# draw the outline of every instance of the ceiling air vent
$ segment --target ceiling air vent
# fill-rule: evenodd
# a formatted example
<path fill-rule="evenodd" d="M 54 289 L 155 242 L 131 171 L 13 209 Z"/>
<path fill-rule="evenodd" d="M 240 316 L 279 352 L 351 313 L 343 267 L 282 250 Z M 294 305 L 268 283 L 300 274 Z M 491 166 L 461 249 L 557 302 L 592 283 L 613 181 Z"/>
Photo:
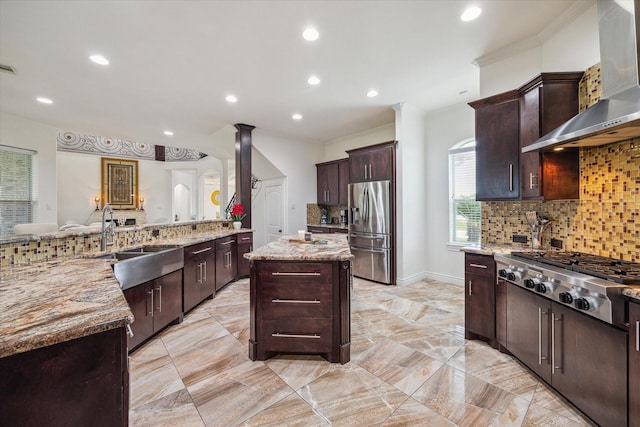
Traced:
<path fill-rule="evenodd" d="M 15 74 L 15 72 L 14 68 L 8 65 L 0 64 L 0 71 L 7 72 L 13 74 Z"/>

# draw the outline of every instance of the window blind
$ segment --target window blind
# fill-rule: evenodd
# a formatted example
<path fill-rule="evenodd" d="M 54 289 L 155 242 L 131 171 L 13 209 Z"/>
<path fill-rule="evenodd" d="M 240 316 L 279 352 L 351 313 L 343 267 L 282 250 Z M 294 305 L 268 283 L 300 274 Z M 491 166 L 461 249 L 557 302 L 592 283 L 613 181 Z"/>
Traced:
<path fill-rule="evenodd" d="M 480 225 L 481 215 L 480 202 L 475 201 L 475 139 L 461 141 L 449 150 L 449 243 L 480 244 Z"/>
<path fill-rule="evenodd" d="M 15 224 L 35 222 L 37 198 L 36 155 L 35 151 L 0 145 L 0 236 L 14 235 L 13 228 Z"/>

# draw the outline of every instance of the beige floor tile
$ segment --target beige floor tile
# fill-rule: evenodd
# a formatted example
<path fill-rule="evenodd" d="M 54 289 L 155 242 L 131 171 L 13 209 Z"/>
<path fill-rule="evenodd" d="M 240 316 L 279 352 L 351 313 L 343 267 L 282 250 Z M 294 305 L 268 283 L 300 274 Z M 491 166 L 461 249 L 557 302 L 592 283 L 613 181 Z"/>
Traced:
<path fill-rule="evenodd" d="M 242 424 L 242 426 L 249 427 L 319 427 L 332 426 L 328 421 L 313 411 L 312 407 L 299 396 L 295 393 L 293 393 L 266 409 Z"/>
<path fill-rule="evenodd" d="M 183 389 L 176 392 L 156 400 L 151 401 L 141 406 L 130 411 L 129 418 L 131 426 L 142 427 L 201 427 L 205 425 L 190 397 L 186 389 Z"/>
<path fill-rule="evenodd" d="M 271 369 L 294 390 L 297 390 L 330 371 L 336 368 L 336 364 L 330 363 L 320 356 L 300 355 L 279 355 L 264 362 Z"/>
<path fill-rule="evenodd" d="M 389 385 L 374 375 L 354 364 L 349 364 L 333 370 L 300 389 L 297 393 L 312 406 L 316 412 L 330 421 L 333 426 L 353 426 L 376 425 L 381 423 L 408 398 L 406 394 Z"/>
<path fill-rule="evenodd" d="M 455 424 L 435 412 L 411 398 L 410 398 L 397 409 L 393 413 L 382 425 L 382 427 L 405 427 L 409 426 L 440 427 L 455 427 Z"/>
<path fill-rule="evenodd" d="M 211 376 L 189 386 L 188 389 L 201 416 L 207 426 L 235 426 L 245 421 L 291 394 L 293 390 L 262 362 L 247 362 L 225 370 L 217 375 Z"/>

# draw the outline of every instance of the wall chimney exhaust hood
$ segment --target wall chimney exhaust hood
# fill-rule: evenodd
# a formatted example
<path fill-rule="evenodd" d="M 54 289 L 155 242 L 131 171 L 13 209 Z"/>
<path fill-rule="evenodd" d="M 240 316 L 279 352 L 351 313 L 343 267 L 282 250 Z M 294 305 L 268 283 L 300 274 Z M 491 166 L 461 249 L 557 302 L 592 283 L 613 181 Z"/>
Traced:
<path fill-rule="evenodd" d="M 640 136 L 640 105 L 639 52 L 640 0 L 597 0 L 602 84 L 602 100 L 574 117 L 554 130 L 523 149 L 522 152 L 539 151 L 549 151 L 559 147 L 579 147 L 604 145 Z"/>

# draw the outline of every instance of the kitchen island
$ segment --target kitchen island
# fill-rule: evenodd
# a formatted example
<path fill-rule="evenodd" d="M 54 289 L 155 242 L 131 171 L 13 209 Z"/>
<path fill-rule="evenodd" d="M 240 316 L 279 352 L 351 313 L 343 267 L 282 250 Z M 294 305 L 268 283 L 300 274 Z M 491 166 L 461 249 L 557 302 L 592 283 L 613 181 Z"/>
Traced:
<path fill-rule="evenodd" d="M 251 264 L 250 285 L 250 326 L 249 357 L 253 360 L 265 360 L 277 354 L 319 354 L 330 362 L 345 364 L 350 360 L 350 307 L 351 261 L 353 257 L 350 251 L 347 238 L 344 234 L 325 234 L 311 242 L 301 241 L 293 237 L 283 237 L 245 255 Z"/>

